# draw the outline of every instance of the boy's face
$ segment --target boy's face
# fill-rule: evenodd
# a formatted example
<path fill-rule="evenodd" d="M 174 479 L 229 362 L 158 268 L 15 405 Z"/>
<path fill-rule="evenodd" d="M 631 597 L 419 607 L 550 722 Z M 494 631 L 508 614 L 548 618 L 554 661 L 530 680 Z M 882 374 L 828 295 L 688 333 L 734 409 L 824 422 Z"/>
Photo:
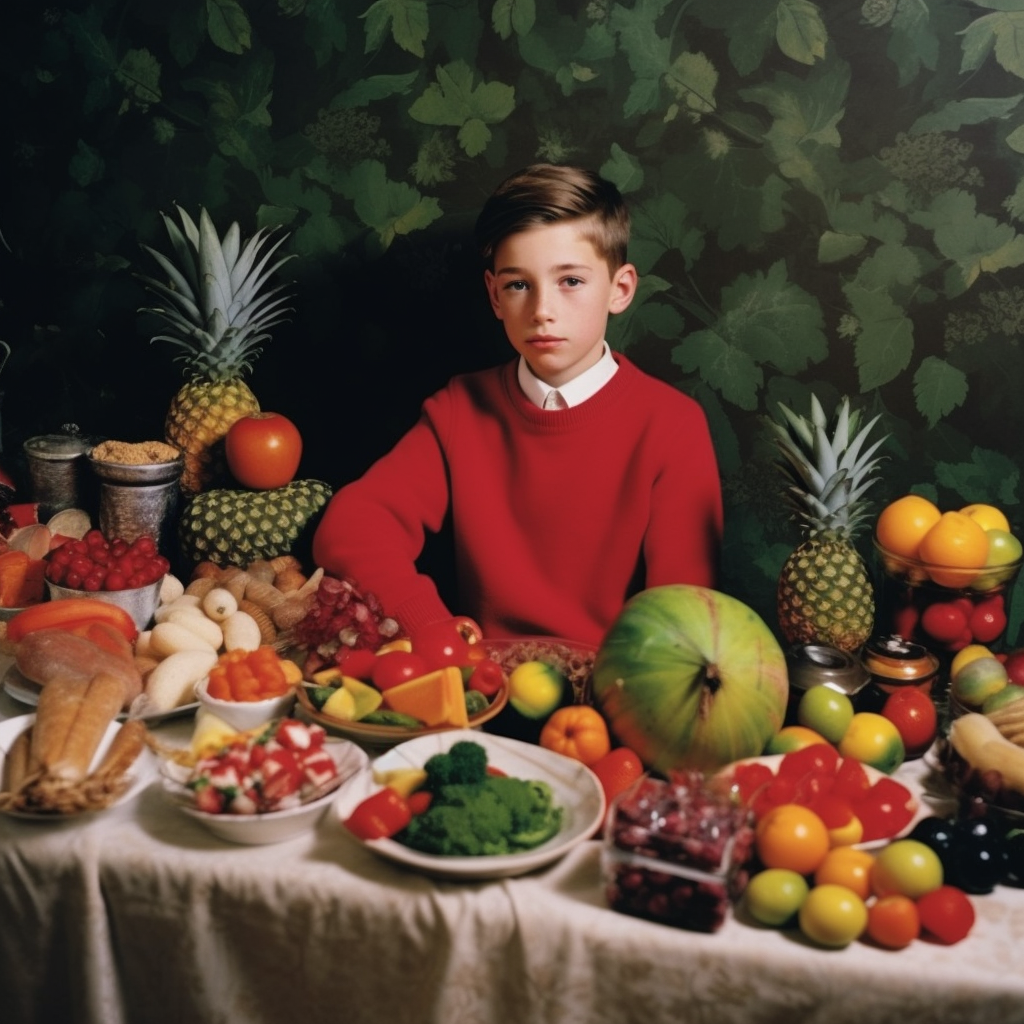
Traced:
<path fill-rule="evenodd" d="M 501 320 L 513 348 L 524 357 L 535 376 L 554 387 L 561 387 L 600 360 L 609 314 L 620 312 L 629 306 L 637 286 L 636 269 L 629 263 L 610 273 L 608 265 L 582 233 L 578 222 L 557 222 L 510 235 L 499 244 L 494 254 L 493 269 L 485 272 L 485 282 L 495 315 Z"/>

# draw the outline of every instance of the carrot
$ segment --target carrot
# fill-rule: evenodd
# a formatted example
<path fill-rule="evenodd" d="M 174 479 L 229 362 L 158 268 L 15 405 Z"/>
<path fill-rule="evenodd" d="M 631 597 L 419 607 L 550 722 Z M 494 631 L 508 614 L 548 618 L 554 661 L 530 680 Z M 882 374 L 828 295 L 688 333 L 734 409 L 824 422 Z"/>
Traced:
<path fill-rule="evenodd" d="M 46 602 L 26 608 L 10 620 L 7 627 L 7 640 L 16 643 L 32 632 L 52 628 L 76 629 L 92 622 L 106 623 L 115 628 L 131 643 L 138 637 L 138 630 L 130 614 L 124 609 L 97 599 L 87 598 L 68 598 Z"/>

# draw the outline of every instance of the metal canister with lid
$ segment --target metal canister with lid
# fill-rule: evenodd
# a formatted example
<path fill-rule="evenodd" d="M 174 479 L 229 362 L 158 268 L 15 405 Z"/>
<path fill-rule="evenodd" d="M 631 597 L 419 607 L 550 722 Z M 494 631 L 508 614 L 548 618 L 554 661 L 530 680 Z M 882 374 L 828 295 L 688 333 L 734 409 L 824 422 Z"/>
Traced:
<path fill-rule="evenodd" d="M 870 675 L 873 685 L 887 695 L 907 687 L 913 687 L 927 694 L 931 694 L 940 670 L 940 659 L 922 645 L 909 641 L 898 635 L 890 635 L 871 639 L 865 646 L 862 658 L 864 667 Z"/>
<path fill-rule="evenodd" d="M 24 441 L 23 448 L 27 460 L 33 501 L 40 505 L 40 520 L 44 521 L 57 512 L 69 508 L 82 508 L 87 504 L 88 472 L 85 455 L 95 441 L 78 433 L 77 425 L 66 425 L 62 432 L 36 436 Z"/>

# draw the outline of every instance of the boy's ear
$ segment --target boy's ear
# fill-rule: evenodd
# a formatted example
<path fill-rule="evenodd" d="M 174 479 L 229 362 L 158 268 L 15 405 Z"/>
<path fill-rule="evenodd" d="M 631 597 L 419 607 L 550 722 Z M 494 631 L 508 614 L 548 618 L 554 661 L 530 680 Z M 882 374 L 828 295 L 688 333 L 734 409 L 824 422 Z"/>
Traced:
<path fill-rule="evenodd" d="M 499 300 L 497 279 L 495 274 L 489 270 L 485 270 L 484 275 L 484 280 L 487 293 L 495 315 L 499 320 L 503 319 Z"/>
<path fill-rule="evenodd" d="M 638 284 L 638 272 L 633 264 L 622 264 L 612 276 L 611 298 L 609 304 L 609 313 L 615 314 L 624 311 L 630 304 L 636 292 Z"/>

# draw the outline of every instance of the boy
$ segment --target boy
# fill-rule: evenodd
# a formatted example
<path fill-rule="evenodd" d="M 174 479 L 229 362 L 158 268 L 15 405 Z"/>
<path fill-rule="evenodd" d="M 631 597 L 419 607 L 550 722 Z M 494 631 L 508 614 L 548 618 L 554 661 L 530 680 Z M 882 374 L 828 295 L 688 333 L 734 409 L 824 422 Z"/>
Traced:
<path fill-rule="evenodd" d="M 486 202 L 475 227 L 488 297 L 519 359 L 476 373 L 457 376 L 424 403 L 418 423 L 359 479 L 335 494 L 314 536 L 313 559 L 330 573 L 348 576 L 375 595 L 406 630 L 459 613 L 475 618 L 488 638 L 545 634 L 597 646 L 631 593 L 666 582 L 714 586 L 722 525 L 722 505 L 717 466 L 704 414 L 696 402 L 609 350 L 604 338 L 609 315 L 627 309 L 637 288 L 637 271 L 626 259 L 630 217 L 614 185 L 580 168 L 542 164 L 529 167 L 508 178 Z M 437 532 L 451 516 L 460 608 L 446 609 L 432 580 L 415 569 L 428 531 Z"/>

